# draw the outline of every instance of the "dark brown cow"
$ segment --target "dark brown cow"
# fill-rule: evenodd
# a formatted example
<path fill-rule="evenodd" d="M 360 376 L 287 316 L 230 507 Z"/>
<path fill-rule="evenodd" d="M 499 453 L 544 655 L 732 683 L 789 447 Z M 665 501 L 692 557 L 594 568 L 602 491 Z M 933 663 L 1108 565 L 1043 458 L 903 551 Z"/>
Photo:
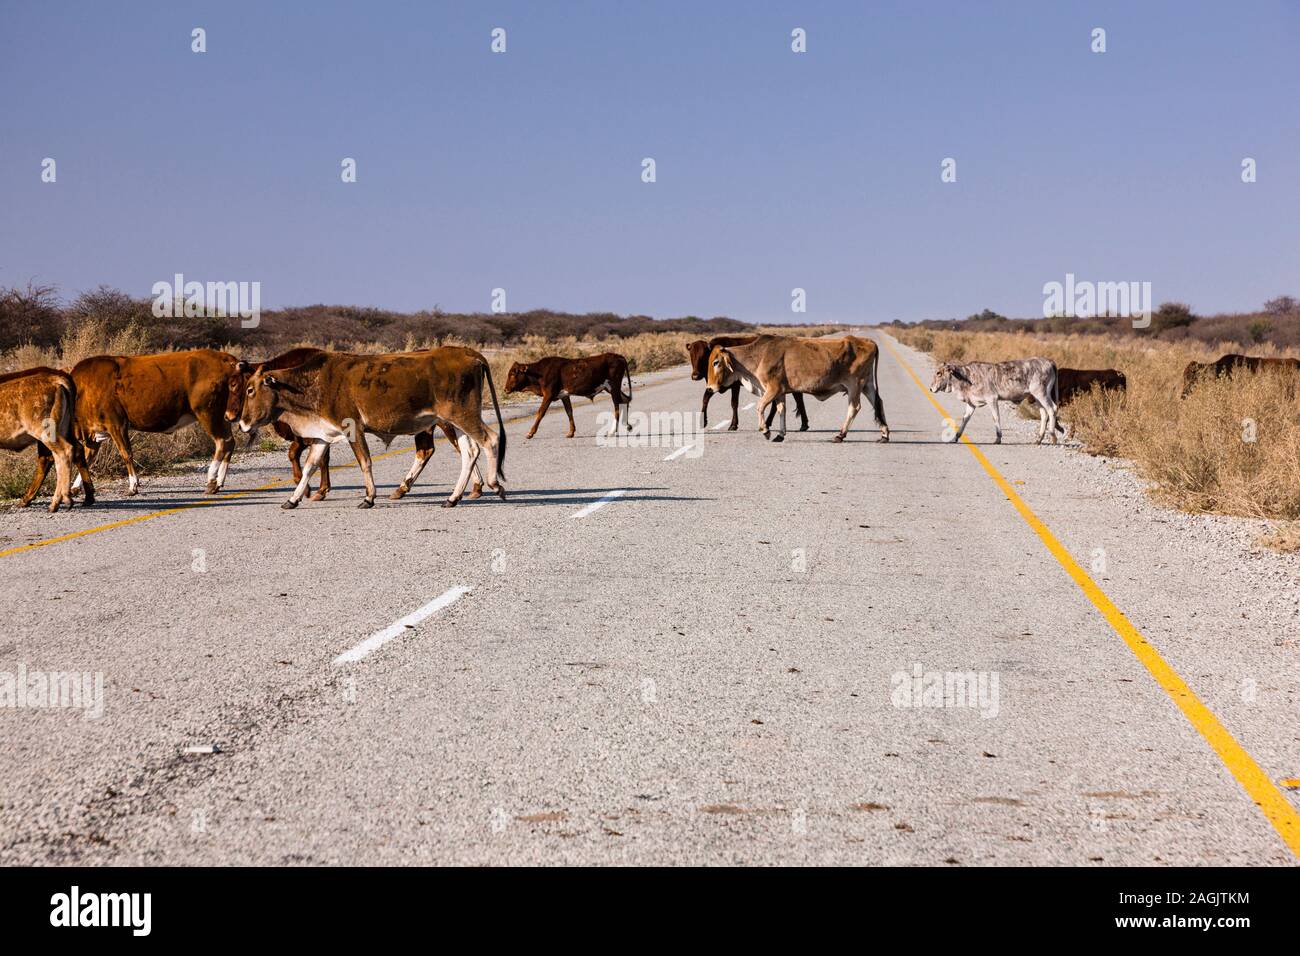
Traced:
<path fill-rule="evenodd" d="M 1126 377 L 1123 372 L 1112 369 L 1095 370 L 1058 367 L 1057 372 L 1058 406 L 1063 407 L 1078 395 L 1090 392 L 1095 384 L 1099 389 L 1126 392 Z M 1038 415 L 1038 404 L 1030 397 L 1025 400 L 1026 405 Z M 1058 421 L 1056 431 L 1064 433 L 1064 426 Z"/>
<path fill-rule="evenodd" d="M 631 381 L 627 360 L 616 352 L 577 358 L 551 356 L 529 363 L 513 363 L 508 373 L 505 391 L 533 393 L 541 397 L 541 405 L 525 438 L 531 439 L 553 400 L 560 398 L 569 420 L 568 438 L 574 437 L 576 431 L 570 396 L 592 398 L 601 391 L 609 391 L 614 404 L 615 433 L 620 420 L 620 406 L 631 403 Z M 625 398 L 621 390 L 622 382 L 626 376 L 629 392 Z M 631 430 L 630 421 L 626 427 Z"/>
<path fill-rule="evenodd" d="M 750 392 L 760 396 L 758 411 L 760 431 L 769 438 L 769 428 L 763 418 L 768 406 L 777 402 L 780 416 L 780 430 L 772 441 L 783 441 L 785 434 L 784 395 L 797 390 L 823 401 L 840 392 L 847 393 L 848 403 L 845 424 L 832 440 L 842 442 L 861 405 L 863 394 L 870 401 L 874 416 L 881 429 L 880 442 L 889 441 L 889 431 L 878 389 L 878 348 L 872 340 L 854 336 L 815 339 L 789 336 L 760 335 L 752 344 L 728 348 L 718 347 L 711 352 L 708 369 L 708 384 L 718 392 L 739 380 Z"/>
<path fill-rule="evenodd" d="M 1300 370 L 1300 360 L 1290 358 L 1258 357 L 1232 353 L 1223 356 L 1211 363 L 1190 362 L 1185 369 L 1183 375 L 1183 387 L 1179 398 L 1186 398 L 1203 375 L 1214 378 L 1231 377 L 1235 370 L 1241 368 L 1251 371 L 1273 371 L 1292 372 Z"/>
<path fill-rule="evenodd" d="M 49 510 L 54 513 L 64 501 L 72 508 L 71 482 L 74 465 L 79 472 L 85 489 L 85 504 L 92 504 L 94 499 L 93 486 L 74 433 L 75 384 L 66 372 L 44 367 L 39 367 L 0 376 L 0 448 L 19 452 L 34 443 L 37 447 L 37 468 L 33 479 L 21 500 L 21 506 L 27 507 L 38 492 L 52 463 L 56 472 L 56 481 Z"/>
<path fill-rule="evenodd" d="M 707 379 L 707 367 L 709 355 L 714 347 L 727 347 L 751 344 L 758 336 L 721 336 L 706 340 L 697 340 L 691 342 L 685 347 L 690 360 L 692 380 L 698 381 Z M 730 387 L 732 420 L 728 430 L 734 431 L 738 429 L 738 401 L 741 384 L 737 382 Z M 797 412 L 801 422 L 799 431 L 808 431 L 809 424 L 802 393 L 795 392 L 794 396 Z M 714 390 L 706 385 L 701 408 L 702 426 L 708 427 L 707 412 L 711 397 L 715 394 Z M 774 405 L 769 412 L 766 424 L 770 427 L 776 409 Z"/>
<path fill-rule="evenodd" d="M 257 365 L 241 361 L 228 382 L 228 392 L 225 417 L 228 422 L 237 422 L 242 412 L 248 377 L 255 371 L 265 369 L 282 369 L 297 366 L 324 350 L 301 346 Z M 271 422 L 272 428 L 281 438 L 289 443 L 288 454 L 295 484 L 302 480 L 301 456 L 310 443 L 299 436 L 281 419 Z M 320 485 L 317 493 L 311 494 L 309 484 L 307 490 L 311 501 L 324 500 L 331 489 L 329 462 L 331 450 L 327 444 L 320 463 Z M 414 436 L 417 459 L 424 461 L 433 454 L 435 439 L 431 430 Z M 472 500 L 481 496 L 483 479 L 475 463 L 473 487 L 469 496 Z M 457 432 L 452 426 L 442 422 L 440 427 L 453 447 L 457 445 Z M 389 495 L 392 500 L 400 500 L 410 489 L 411 483 L 405 482 Z"/>
<path fill-rule="evenodd" d="M 444 422 L 455 427 L 461 458 L 460 478 L 444 507 L 453 507 L 461 498 L 480 450 L 488 456 L 486 483 L 505 499 L 503 487 L 506 435 L 488 362 L 477 350 L 459 347 L 445 347 L 418 352 L 369 355 L 322 352 L 291 368 L 254 370 L 249 376 L 239 426 L 244 433 L 279 419 L 312 445 L 302 477 L 283 508 L 296 508 L 305 494 L 311 474 L 319 464 L 329 442 L 348 439 L 365 479 L 366 493 L 359 507 L 372 508 L 376 494 L 366 433 L 389 440 L 398 435 L 419 435 Z M 497 434 L 485 427 L 481 419 L 483 385 L 486 380 L 498 421 Z M 429 457 L 418 455 L 403 484 L 409 488 Z"/>
<path fill-rule="evenodd" d="M 76 429 L 79 440 L 85 445 L 87 465 L 92 464 L 101 442 L 111 437 L 125 461 L 128 474 L 128 496 L 137 494 L 138 481 L 129 438 L 130 430 L 170 434 L 196 420 L 215 443 L 214 455 L 208 467 L 206 493 L 214 494 L 223 486 L 235 443 L 229 424 L 225 419 L 227 381 L 238 363 L 234 356 L 214 350 L 197 350 L 134 356 L 95 356 L 79 362 L 71 371 L 76 390 Z"/>

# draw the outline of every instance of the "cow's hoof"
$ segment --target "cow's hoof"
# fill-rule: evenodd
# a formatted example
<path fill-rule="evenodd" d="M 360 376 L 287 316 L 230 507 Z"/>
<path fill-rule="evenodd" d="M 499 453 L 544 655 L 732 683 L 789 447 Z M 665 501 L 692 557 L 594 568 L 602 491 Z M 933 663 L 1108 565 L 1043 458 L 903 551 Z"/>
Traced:
<path fill-rule="evenodd" d="M 832 439 L 832 443 L 841 443 L 845 440 L 845 436 L 842 434 L 836 434 Z"/>
<path fill-rule="evenodd" d="M 807 422 L 803 422 L 798 430 L 801 432 L 805 432 L 809 430 L 809 425 Z"/>
<path fill-rule="evenodd" d="M 784 434 L 778 434 L 772 437 L 771 441 L 775 443 L 783 442 L 785 437 Z"/>
<path fill-rule="evenodd" d="M 498 486 L 496 490 L 497 494 L 502 501 L 508 500 L 503 486 Z"/>
<path fill-rule="evenodd" d="M 534 436 L 535 433 L 531 431 L 525 434 L 525 440 L 531 440 Z"/>
<path fill-rule="evenodd" d="M 284 510 L 292 510 L 298 507 L 298 502 L 290 499 L 282 503 L 281 508 Z"/>
<path fill-rule="evenodd" d="M 128 497 L 133 497 L 138 495 L 138 490 L 136 489 L 128 488 L 125 494 Z"/>
<path fill-rule="evenodd" d="M 399 487 L 396 489 L 388 496 L 389 500 L 400 500 L 406 492 L 405 489 Z"/>
<path fill-rule="evenodd" d="M 92 506 L 96 501 L 93 491 L 88 491 L 85 495 L 82 503 L 84 507 Z"/>
<path fill-rule="evenodd" d="M 314 501 L 324 501 L 328 493 L 328 489 L 322 489 L 311 495 L 309 500 Z"/>
<path fill-rule="evenodd" d="M 572 431 L 569 432 L 565 437 L 570 439 L 574 438 L 576 433 Z"/>
<path fill-rule="evenodd" d="M 474 486 L 468 496 L 471 500 L 480 498 L 482 495 L 482 486 Z"/>
<path fill-rule="evenodd" d="M 374 507 L 374 500 L 370 498 L 363 498 L 362 502 L 359 502 L 357 507 L 361 509 L 369 509 Z"/>
<path fill-rule="evenodd" d="M 30 506 L 32 499 L 24 499 L 19 502 L 19 507 L 25 508 Z"/>
<path fill-rule="evenodd" d="M 728 431 L 738 431 L 738 422 L 734 422 L 729 426 Z"/>
<path fill-rule="evenodd" d="M 82 487 L 72 487 L 69 492 L 70 496 L 74 498 L 79 497 L 82 493 Z"/>
<path fill-rule="evenodd" d="M 1000 445 L 1001 443 L 1001 437 L 999 436 L 995 438 L 994 444 L 996 445 Z"/>
<path fill-rule="evenodd" d="M 448 499 L 440 506 L 443 508 L 454 508 L 458 503 L 456 499 Z"/>
<path fill-rule="evenodd" d="M 877 439 L 877 443 L 888 443 L 890 438 L 886 435 L 887 436 L 882 436 Z"/>
<path fill-rule="evenodd" d="M 219 489 L 216 480 L 214 479 L 208 481 L 205 489 L 205 494 L 216 494 Z"/>

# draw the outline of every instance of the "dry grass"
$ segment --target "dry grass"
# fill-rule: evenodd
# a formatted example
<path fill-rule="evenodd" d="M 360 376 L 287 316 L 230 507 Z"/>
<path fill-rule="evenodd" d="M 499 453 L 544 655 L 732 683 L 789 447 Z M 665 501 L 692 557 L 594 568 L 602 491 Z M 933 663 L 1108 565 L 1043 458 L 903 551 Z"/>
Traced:
<path fill-rule="evenodd" d="M 938 361 L 995 361 L 1041 354 L 1068 368 L 1116 368 L 1127 374 L 1128 395 L 1093 392 L 1076 398 L 1061 414 L 1089 453 L 1130 458 L 1156 498 L 1188 512 L 1214 513 L 1291 521 L 1300 520 L 1300 412 L 1295 381 L 1273 374 L 1240 373 L 1231 379 L 1204 381 L 1186 400 L 1179 400 L 1183 369 L 1190 360 L 1206 361 L 1234 349 L 1192 344 L 1151 343 L 1105 336 L 891 329 L 901 342 L 933 354 Z M 1279 354 L 1267 347 L 1251 350 L 1257 355 Z M 1277 540 L 1293 540 L 1299 533 L 1292 530 Z"/>

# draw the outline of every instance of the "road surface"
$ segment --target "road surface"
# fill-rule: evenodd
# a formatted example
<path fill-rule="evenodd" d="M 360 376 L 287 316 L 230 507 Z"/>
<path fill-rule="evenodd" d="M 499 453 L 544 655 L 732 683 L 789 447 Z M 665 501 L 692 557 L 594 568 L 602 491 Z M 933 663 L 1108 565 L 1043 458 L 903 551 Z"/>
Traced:
<path fill-rule="evenodd" d="M 409 464 L 405 443 L 375 464 L 382 495 L 373 511 L 358 510 L 359 473 L 341 468 L 330 500 L 282 512 L 287 470 L 280 455 L 237 455 L 225 498 L 193 508 L 201 476 L 152 480 L 134 501 L 106 481 L 98 507 L 52 516 L 33 510 L 0 512 L 1 673 L 74 672 L 102 680 L 102 707 L 0 706 L 0 863 L 481 863 L 1204 864 L 1295 864 L 1300 845 L 1292 778 L 1300 777 L 1300 691 L 1293 589 L 1228 554 L 1162 531 L 1158 508 L 1125 506 L 1090 478 L 1076 449 L 1032 446 L 1032 426 L 1009 415 L 1006 444 L 971 448 L 943 443 L 941 414 L 902 363 L 928 382 L 928 359 L 891 342 L 881 355 L 881 388 L 894 440 L 881 446 L 866 410 L 843 446 L 830 443 L 845 402 L 808 403 L 813 429 L 780 445 L 764 442 L 748 409 L 737 432 L 705 430 L 694 447 L 605 447 L 592 439 L 608 400 L 576 405 L 579 438 L 567 440 L 558 410 L 525 442 L 526 420 L 510 423 L 509 496 L 438 509 L 455 475 L 454 456 L 442 442 L 415 491 L 399 503 L 384 499 Z M 636 390 L 634 411 L 695 411 L 702 390 L 680 368 Z M 967 435 L 987 443 L 992 425 L 981 411 Z"/>

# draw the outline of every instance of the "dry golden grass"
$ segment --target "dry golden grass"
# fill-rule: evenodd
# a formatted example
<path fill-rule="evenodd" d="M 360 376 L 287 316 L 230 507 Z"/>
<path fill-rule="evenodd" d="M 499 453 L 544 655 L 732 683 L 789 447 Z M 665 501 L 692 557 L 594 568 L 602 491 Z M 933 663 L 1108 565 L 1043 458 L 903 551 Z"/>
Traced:
<path fill-rule="evenodd" d="M 1040 354 L 1067 368 L 1117 368 L 1127 376 L 1127 395 L 1092 391 L 1067 405 L 1060 416 L 1090 453 L 1131 459 L 1158 499 L 1189 512 L 1214 513 L 1291 521 L 1300 519 L 1300 404 L 1295 380 L 1273 373 L 1240 373 L 1231 379 L 1203 381 L 1185 400 L 1178 399 L 1187 362 L 1211 360 L 1235 348 L 1134 341 L 1116 337 L 1012 333 L 977 333 L 904 329 L 890 331 L 906 344 L 933 354 L 938 361 L 998 361 Z M 1253 354 L 1279 354 L 1268 347 Z"/>

